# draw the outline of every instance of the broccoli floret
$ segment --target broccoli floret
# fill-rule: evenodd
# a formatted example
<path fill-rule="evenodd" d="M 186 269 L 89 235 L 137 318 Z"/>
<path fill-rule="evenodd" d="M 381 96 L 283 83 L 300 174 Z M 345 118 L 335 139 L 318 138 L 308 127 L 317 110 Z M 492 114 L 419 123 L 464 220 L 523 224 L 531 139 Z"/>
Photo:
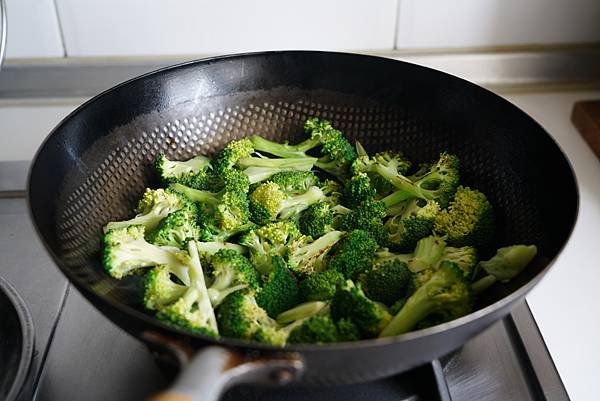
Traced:
<path fill-rule="evenodd" d="M 388 234 L 389 246 L 395 250 L 402 252 L 409 252 L 414 248 L 418 240 L 431 234 L 437 216 L 440 210 L 439 204 L 434 200 L 413 199 L 403 203 L 403 210 L 389 219 L 384 226 Z"/>
<path fill-rule="evenodd" d="M 479 266 L 488 274 L 471 285 L 474 292 L 479 293 L 485 290 L 497 281 L 503 282 L 507 282 L 519 274 L 533 259 L 537 253 L 537 247 L 534 245 L 514 245 L 506 247 L 499 248 L 494 256 L 487 261 L 480 261 Z"/>
<path fill-rule="evenodd" d="M 446 317 L 454 319 L 472 312 L 473 299 L 471 290 L 460 269 L 455 263 L 446 261 L 442 263 L 439 269 L 432 275 L 430 279 L 413 293 L 392 320 L 378 336 L 382 337 L 393 336 L 411 331 L 421 321 L 434 313 L 443 313 Z"/>
<path fill-rule="evenodd" d="M 298 304 L 299 300 L 298 289 L 298 283 L 295 277 L 287 267 L 285 261 L 279 255 L 272 257 L 273 268 L 265 280 L 262 288 L 256 297 L 257 304 L 265 310 L 269 316 L 274 317 Z"/>
<path fill-rule="evenodd" d="M 276 318 L 276 322 L 280 325 L 288 325 L 295 322 L 299 322 L 304 320 L 312 316 L 330 311 L 326 302 L 316 301 L 311 302 L 303 303 L 298 305 L 279 314 Z"/>
<path fill-rule="evenodd" d="M 331 299 L 339 286 L 345 282 L 344 276 L 336 270 L 332 269 L 329 269 L 324 271 L 311 275 L 301 282 L 299 287 L 300 297 L 305 301 L 326 301 Z"/>
<path fill-rule="evenodd" d="M 170 270 L 168 266 L 158 266 L 146 273 L 144 285 L 144 305 L 151 310 L 158 310 L 174 302 L 183 296 L 187 289 L 187 286 L 177 283 L 173 278 Z"/>
<path fill-rule="evenodd" d="M 254 134 L 250 139 L 256 151 L 268 153 L 283 158 L 297 158 L 306 157 L 306 152 L 313 148 L 317 144 L 313 144 L 313 141 L 308 140 L 300 144 L 294 145 L 290 145 L 286 142 L 282 143 L 275 142 Z"/>
<path fill-rule="evenodd" d="M 371 299 L 390 306 L 400 299 L 405 298 L 412 285 L 412 274 L 405 263 L 398 260 L 390 260 L 381 264 L 375 265 L 360 277 L 360 281 L 367 296 Z"/>
<path fill-rule="evenodd" d="M 303 277 L 319 272 L 325 269 L 325 259 L 330 249 L 342 238 L 343 233 L 339 231 L 331 231 L 312 242 L 311 237 L 303 236 L 300 237 L 289 244 L 287 254 L 288 264 L 291 270 Z"/>
<path fill-rule="evenodd" d="M 469 188 L 460 186 L 457 190 L 454 198 L 450 204 L 449 208 L 440 212 L 435 223 L 434 230 L 441 235 L 446 235 L 448 244 L 455 246 L 463 246 L 467 245 L 480 246 L 489 243 L 493 235 L 494 229 L 492 206 L 483 193 Z"/>
<path fill-rule="evenodd" d="M 243 139 L 235 140 L 229 143 L 220 151 L 217 154 L 212 161 L 214 169 L 217 173 L 223 173 L 233 168 L 237 163 L 239 159 L 246 158 L 250 156 L 254 151 L 252 142 L 246 138 L 241 138 Z"/>
<path fill-rule="evenodd" d="M 162 153 L 157 156 L 154 163 L 155 169 L 159 177 L 163 183 L 168 184 L 176 182 L 199 189 L 205 185 L 207 178 L 207 170 L 210 164 L 210 158 L 200 155 L 185 161 L 174 161 L 168 160 L 166 156 Z"/>
<path fill-rule="evenodd" d="M 222 249 L 226 249 L 233 250 L 241 254 L 247 253 L 247 249 L 243 246 L 234 243 L 215 241 L 201 242 L 197 241 L 196 245 L 202 260 L 203 258 L 210 262 L 210 257 Z"/>
<path fill-rule="evenodd" d="M 288 336 L 287 343 L 292 344 L 318 344 L 338 342 L 340 341 L 340 335 L 337 326 L 329 316 L 316 315 L 309 318 L 293 329 Z"/>
<path fill-rule="evenodd" d="M 160 222 L 156 229 L 149 233 L 147 237 L 148 241 L 158 246 L 171 246 L 181 248 L 185 248 L 187 239 L 198 239 L 200 236 L 200 229 L 196 223 L 197 215 L 195 207 L 190 207 L 173 212 Z"/>
<path fill-rule="evenodd" d="M 240 291 L 236 291 L 227 296 L 218 308 L 217 317 L 221 334 L 226 337 L 250 340 L 277 345 L 283 345 L 285 338 L 278 333 L 278 326 L 276 322 L 268 316 L 267 312 L 258 305 L 252 292 Z"/>
<path fill-rule="evenodd" d="M 213 337 L 218 336 L 219 332 L 213 308 L 211 304 L 204 277 L 204 275 L 195 241 L 188 241 L 188 253 L 187 264 L 189 268 L 190 285 L 183 296 L 176 301 L 160 310 L 157 315 L 157 318 L 168 324 L 171 324 L 193 332 L 208 335 Z"/>
<path fill-rule="evenodd" d="M 445 241 L 440 237 L 433 235 L 421 239 L 418 241 L 412 257 L 408 262 L 408 266 L 413 273 L 416 273 L 427 269 L 431 269 L 436 267 L 444 254 L 444 252 L 446 245 Z"/>
<path fill-rule="evenodd" d="M 331 302 L 330 310 L 331 316 L 336 322 L 342 319 L 347 319 L 353 322 L 356 326 L 360 333 L 362 338 L 371 338 L 377 336 L 383 328 L 387 326 L 391 319 L 391 316 L 383 306 L 367 298 L 361 288 L 360 283 L 355 285 L 353 281 L 347 280 L 335 294 Z"/>
<path fill-rule="evenodd" d="M 276 255 L 282 256 L 286 255 L 288 245 L 292 241 L 300 237 L 301 234 L 295 224 L 291 221 L 277 221 L 253 230 L 241 236 L 239 243 L 250 250 L 250 260 L 256 268 L 261 274 L 269 274 L 273 266 L 272 258 Z"/>
<path fill-rule="evenodd" d="M 377 243 L 369 233 L 363 230 L 353 230 L 344 238 L 336 248 L 329 262 L 329 268 L 336 270 L 343 274 L 346 279 L 357 279 L 360 273 L 361 273 L 371 266 L 378 247 Z"/>
<path fill-rule="evenodd" d="M 230 293 L 246 288 L 254 290 L 258 290 L 260 286 L 260 278 L 259 274 L 254 268 L 248 259 L 235 250 L 227 249 L 221 249 L 211 257 L 212 273 L 214 280 L 208 290 L 208 293 L 213 307 L 217 307 Z"/>
<path fill-rule="evenodd" d="M 325 195 L 319 187 L 314 186 L 309 188 L 305 193 L 298 195 L 289 195 L 282 191 L 278 184 L 267 182 L 257 187 L 255 191 L 250 195 L 250 212 L 252 221 L 258 224 L 264 224 L 277 219 L 285 220 L 301 212 L 307 208 L 312 204 L 324 199 Z"/>
<path fill-rule="evenodd" d="M 470 246 L 458 247 L 460 248 L 446 246 L 440 261 L 448 261 L 456 263 L 463 273 L 464 277 L 469 280 L 472 278 L 477 264 L 477 251 L 474 247 Z"/>
<path fill-rule="evenodd" d="M 288 194 L 294 194 L 296 195 L 304 193 L 313 186 L 320 186 L 322 181 L 313 173 L 309 171 L 282 171 L 270 176 L 269 181 L 278 185 L 282 191 Z"/>
<path fill-rule="evenodd" d="M 327 232 L 332 230 L 334 215 L 328 202 L 318 202 L 311 205 L 303 211 L 298 221 L 298 227 L 301 233 L 311 237 L 314 239 L 319 238 Z"/>
<path fill-rule="evenodd" d="M 407 254 L 401 254 L 390 252 L 388 248 L 381 248 L 375 253 L 375 257 L 373 261 L 373 265 L 379 265 L 387 262 L 388 261 L 397 260 L 407 264 L 413 257 L 413 253 Z"/>
<path fill-rule="evenodd" d="M 173 252 L 169 250 L 163 249 L 147 242 L 144 237 L 145 230 L 144 226 L 138 225 L 109 230 L 105 235 L 103 239 L 104 244 L 103 253 L 103 263 L 106 270 L 113 278 L 120 279 L 131 274 L 141 268 L 146 267 L 162 265 L 168 266 L 171 272 L 177 276 L 184 284 L 189 284 L 188 268 L 185 262 L 184 256 L 185 252 Z"/>
<path fill-rule="evenodd" d="M 453 197 L 458 185 L 459 175 L 459 161 L 456 156 L 446 153 L 442 153 L 436 163 L 431 167 L 430 171 L 421 178 L 414 182 L 399 173 L 394 174 L 392 170 L 381 164 L 376 163 L 371 168 L 376 172 L 389 181 L 397 190 L 383 199 L 386 204 L 395 204 L 401 201 L 414 198 L 418 198 L 437 201 L 441 208 L 445 208 Z"/>
<path fill-rule="evenodd" d="M 377 169 L 384 169 L 387 173 L 384 177 L 390 176 L 403 175 L 410 169 L 411 165 L 410 161 L 402 156 L 400 153 L 389 151 L 380 152 L 371 157 L 365 152 L 354 161 L 352 165 L 352 170 L 354 174 L 363 173 L 371 173 L 378 172 Z"/>
<path fill-rule="evenodd" d="M 380 246 L 386 246 L 388 242 L 388 236 L 383 223 L 383 219 L 386 214 L 386 209 L 384 203 L 376 200 L 375 202 L 365 202 L 347 213 L 341 214 L 334 224 L 335 228 L 342 231 L 350 231 L 359 229 L 369 232 L 370 234 Z"/>
<path fill-rule="evenodd" d="M 365 202 L 372 202 L 376 194 L 376 189 L 372 186 L 370 177 L 365 173 L 359 172 L 346 182 L 343 189 L 342 200 L 344 205 L 351 209 L 355 208 Z"/>
<path fill-rule="evenodd" d="M 310 172 L 314 165 L 317 159 L 312 157 L 307 157 L 283 159 L 272 159 L 264 157 L 247 157 L 238 160 L 237 165 L 244 173 L 248 178 L 251 184 L 269 179 L 269 178 L 278 173 L 290 171 Z"/>
<path fill-rule="evenodd" d="M 182 196 L 175 192 L 169 190 L 159 189 L 154 190 L 147 188 L 138 204 L 136 211 L 136 216 L 132 219 L 124 221 L 109 222 L 104 228 L 105 233 L 113 229 L 117 229 L 134 225 L 142 225 L 149 231 L 157 227 L 162 219 L 166 217 L 171 213 L 189 206 L 190 202 Z"/>

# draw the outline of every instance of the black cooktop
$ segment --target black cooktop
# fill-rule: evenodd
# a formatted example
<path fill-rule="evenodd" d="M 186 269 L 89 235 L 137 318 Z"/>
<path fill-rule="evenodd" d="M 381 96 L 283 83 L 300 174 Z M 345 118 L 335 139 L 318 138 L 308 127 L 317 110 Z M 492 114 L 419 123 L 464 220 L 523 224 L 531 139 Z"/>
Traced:
<path fill-rule="evenodd" d="M 168 380 L 154 361 L 152 355 L 141 343 L 118 328 L 97 312 L 65 279 L 46 254 L 36 237 L 28 217 L 22 189 L 27 165 L 23 163 L 0 163 L 0 275 L 11 283 L 20 293 L 32 313 L 36 332 L 36 349 L 28 386 L 22 396 L 22 400 L 58 401 L 143 400 L 168 385 Z M 416 401 L 483 400 L 490 401 L 569 400 L 568 396 L 527 305 L 523 302 L 508 316 L 452 354 L 403 374 L 373 382 L 351 386 L 262 388 L 251 386 L 238 386 L 225 393 L 224 401 L 328 400 L 394 401 L 405 400 Z"/>

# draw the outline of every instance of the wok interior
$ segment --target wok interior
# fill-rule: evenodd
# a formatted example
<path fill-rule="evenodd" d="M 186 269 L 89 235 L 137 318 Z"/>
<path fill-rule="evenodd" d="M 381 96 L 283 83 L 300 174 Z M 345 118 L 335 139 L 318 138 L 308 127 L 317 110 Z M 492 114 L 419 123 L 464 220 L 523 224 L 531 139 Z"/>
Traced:
<path fill-rule="evenodd" d="M 145 186 L 156 186 L 151 163 L 160 151 L 175 159 L 185 159 L 197 154 L 211 155 L 230 140 L 256 133 L 270 139 L 297 142 L 303 137 L 302 125 L 307 117 L 316 116 L 328 119 L 352 140 L 359 140 L 369 152 L 392 149 L 401 151 L 415 163 L 432 161 L 444 150 L 458 154 L 461 162 L 461 182 L 485 192 L 494 206 L 497 227 L 494 247 L 516 243 L 537 244 L 540 253 L 525 272 L 510 284 L 497 286 L 479 301 L 478 307 L 489 304 L 509 294 L 533 278 L 555 257 L 566 240 L 574 223 L 577 205 L 576 187 L 567 161 L 554 143 L 540 127 L 523 113 L 494 95 L 464 81 L 430 70 L 408 64 L 370 57 L 301 52 L 234 57 L 187 65 L 153 74 L 131 82 L 99 97 L 65 120 L 47 141 L 38 156 L 32 173 L 30 192 L 34 220 L 41 234 L 63 268 L 72 273 L 80 283 L 105 298 L 130 305 L 142 311 L 139 275 L 118 282 L 105 274 L 100 262 L 101 228 L 108 221 L 129 218 Z M 482 250 L 483 257 L 491 250 Z"/>

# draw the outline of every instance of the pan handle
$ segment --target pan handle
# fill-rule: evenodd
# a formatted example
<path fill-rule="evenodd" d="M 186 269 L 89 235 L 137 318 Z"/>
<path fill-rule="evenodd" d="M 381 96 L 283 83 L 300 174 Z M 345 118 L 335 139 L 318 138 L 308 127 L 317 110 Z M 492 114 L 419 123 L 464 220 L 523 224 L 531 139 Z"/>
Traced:
<path fill-rule="evenodd" d="M 0 70 L 4 60 L 6 48 L 7 36 L 7 13 L 5 0 L 0 0 Z"/>
<path fill-rule="evenodd" d="M 304 371 L 304 364 L 300 356 L 295 353 L 283 353 L 279 355 L 269 357 L 259 356 L 245 356 L 226 348 L 217 346 L 209 346 L 201 350 L 188 361 L 187 355 L 191 354 L 188 347 L 183 347 L 172 341 L 167 341 L 164 337 L 159 340 L 173 353 L 183 366 L 183 370 L 169 389 L 162 393 L 152 397 L 150 401 L 218 401 L 221 395 L 229 388 L 236 384 L 246 383 L 280 385 L 286 384 L 297 380 Z M 154 337 L 151 341 L 156 344 L 158 338 Z M 146 335 L 146 341 L 150 339 Z"/>

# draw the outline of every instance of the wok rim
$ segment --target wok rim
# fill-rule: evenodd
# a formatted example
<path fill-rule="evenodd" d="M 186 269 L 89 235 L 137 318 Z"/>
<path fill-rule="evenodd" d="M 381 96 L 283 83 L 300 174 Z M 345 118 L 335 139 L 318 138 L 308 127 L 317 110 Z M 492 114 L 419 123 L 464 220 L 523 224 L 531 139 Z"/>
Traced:
<path fill-rule="evenodd" d="M 491 91 L 481 86 L 451 74 L 417 64 L 385 57 L 357 53 L 309 50 L 277 50 L 270 51 L 247 52 L 215 56 L 186 61 L 158 69 L 132 78 L 106 89 L 85 102 L 67 115 L 53 128 L 36 150 L 28 172 L 26 194 L 28 214 L 33 224 L 36 233 L 41 242 L 55 264 L 74 286 L 93 304 L 100 302 L 151 327 L 155 327 L 165 332 L 170 332 L 179 337 L 184 337 L 228 348 L 239 348 L 270 352 L 295 352 L 336 351 L 378 347 L 421 339 L 439 334 L 474 322 L 523 298 L 547 273 L 554 264 L 570 241 L 579 217 L 580 205 L 580 194 L 579 183 L 571 161 L 559 143 L 532 117 L 516 105 Z M 126 304 L 101 296 L 93 291 L 63 264 L 60 257 L 54 252 L 41 233 L 34 215 L 31 194 L 32 177 L 40 156 L 53 136 L 58 133 L 64 124 L 75 116 L 82 110 L 92 105 L 101 98 L 121 88 L 140 80 L 156 75 L 190 66 L 227 60 L 286 54 L 311 54 L 325 56 L 348 56 L 408 65 L 413 68 L 427 71 L 444 76 L 448 79 L 458 80 L 461 84 L 469 87 L 473 90 L 478 90 L 517 111 L 525 118 L 534 123 L 550 140 L 565 160 L 574 184 L 575 208 L 572 222 L 568 230 L 567 239 L 559 246 L 557 254 L 547 262 L 546 266 L 526 283 L 510 294 L 486 306 L 460 318 L 428 328 L 413 331 L 395 336 L 348 342 L 342 342 L 319 345 L 288 345 L 280 347 L 242 340 L 223 337 L 216 339 L 204 335 L 192 333 L 163 323 L 151 315 L 142 312 Z M 100 310 L 103 315 L 112 321 L 104 311 Z"/>

